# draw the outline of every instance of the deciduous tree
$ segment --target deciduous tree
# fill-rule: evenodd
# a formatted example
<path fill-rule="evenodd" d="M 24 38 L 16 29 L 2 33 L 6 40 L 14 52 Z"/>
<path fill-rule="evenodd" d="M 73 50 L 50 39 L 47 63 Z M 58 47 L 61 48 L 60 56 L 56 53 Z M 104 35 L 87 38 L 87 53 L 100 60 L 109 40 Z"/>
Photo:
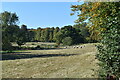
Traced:
<path fill-rule="evenodd" d="M 101 40 L 99 41 L 103 44 L 99 46 L 98 47 L 99 54 L 98 52 L 97 57 L 101 62 L 102 64 L 101 68 L 102 68 L 101 72 L 102 71 L 101 77 L 104 77 L 108 75 L 113 75 L 117 77 L 120 77 L 120 29 L 119 25 L 120 19 L 120 6 L 119 8 L 120 2 L 93 2 L 88 2 L 81 5 L 74 5 L 71 7 L 73 12 L 78 12 L 78 17 L 79 17 L 77 21 L 78 23 L 81 22 L 85 21 L 87 18 L 89 21 L 89 29 L 91 33 L 91 38 L 95 40 Z"/>

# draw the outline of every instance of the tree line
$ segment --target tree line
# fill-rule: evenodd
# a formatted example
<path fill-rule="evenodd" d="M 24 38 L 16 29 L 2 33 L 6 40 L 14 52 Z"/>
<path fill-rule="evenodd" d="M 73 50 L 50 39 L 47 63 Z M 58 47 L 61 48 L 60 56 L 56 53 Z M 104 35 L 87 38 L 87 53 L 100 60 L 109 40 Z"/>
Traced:
<path fill-rule="evenodd" d="M 64 45 L 72 45 L 76 44 L 89 42 L 90 40 L 88 39 L 90 34 L 89 31 L 86 26 L 88 24 L 86 23 L 76 24 L 72 26 L 70 25 L 65 26 L 61 28 L 57 27 L 51 27 L 53 28 L 48 27 L 46 28 L 42 28 L 38 27 L 37 29 L 29 29 L 28 30 L 27 25 L 24 25 L 18 26 L 17 23 L 19 20 L 19 19 L 16 13 L 13 13 L 5 11 L 6 12 L 1 13 L 0 15 L 1 15 L 0 19 L 1 23 L 0 22 L 2 29 L 2 50 L 12 50 L 12 44 L 10 43 L 14 42 L 18 44 L 18 46 L 24 45 L 27 42 L 55 42 L 58 46 L 62 43 Z"/>
<path fill-rule="evenodd" d="M 83 43 L 87 42 L 87 39 L 85 38 L 89 37 L 89 32 L 87 28 L 85 27 L 86 25 L 85 24 L 87 23 L 82 23 L 82 25 L 81 26 L 77 24 L 78 25 L 70 26 L 72 25 L 65 26 L 61 28 L 58 27 L 54 28 L 55 27 L 49 28 L 40 28 L 39 26 L 39 28 L 35 30 L 31 30 L 29 31 L 34 31 L 34 40 L 33 41 L 49 42 L 56 42 L 59 46 L 61 42 L 62 43 L 65 45 L 73 45 L 74 44 Z M 69 43 L 70 44 L 66 44 L 68 41 Z M 67 38 L 68 36 L 69 38 L 68 40 Z M 66 38 L 67 40 L 67 41 L 66 43 Z"/>

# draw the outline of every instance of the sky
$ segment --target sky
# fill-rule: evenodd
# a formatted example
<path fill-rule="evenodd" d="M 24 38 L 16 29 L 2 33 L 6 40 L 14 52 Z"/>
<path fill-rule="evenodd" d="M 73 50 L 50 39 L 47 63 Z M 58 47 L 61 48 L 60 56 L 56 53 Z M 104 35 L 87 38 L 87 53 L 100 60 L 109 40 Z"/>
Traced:
<path fill-rule="evenodd" d="M 19 26 L 23 24 L 27 25 L 28 28 L 33 28 L 35 29 L 39 27 L 43 28 L 48 27 L 62 27 L 67 25 L 71 25 L 75 24 L 74 22 L 77 18 L 77 16 L 76 15 L 72 16 L 70 16 L 70 12 L 71 14 L 72 12 L 70 8 L 71 5 L 82 4 L 83 2 L 80 3 L 76 2 L 2 2 L 2 11 L 0 11 L 1 12 L 5 11 L 9 11 L 13 13 L 16 13 L 19 18 L 19 22 L 18 24 Z"/>

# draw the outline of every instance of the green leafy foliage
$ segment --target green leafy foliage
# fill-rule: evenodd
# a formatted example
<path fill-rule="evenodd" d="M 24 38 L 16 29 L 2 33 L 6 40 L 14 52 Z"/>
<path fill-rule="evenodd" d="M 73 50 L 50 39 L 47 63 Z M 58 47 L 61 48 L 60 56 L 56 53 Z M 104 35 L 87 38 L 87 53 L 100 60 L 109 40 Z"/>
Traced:
<path fill-rule="evenodd" d="M 55 40 L 58 45 L 60 45 L 61 42 L 62 44 L 62 39 L 64 38 L 63 33 L 59 31 L 55 36 Z"/>
<path fill-rule="evenodd" d="M 113 14 L 115 15 L 112 14 L 113 12 L 108 13 L 110 14 L 107 19 L 108 19 L 107 22 L 104 22 L 104 27 L 107 29 L 103 32 L 102 33 L 103 40 L 102 38 L 101 43 L 105 45 L 101 46 L 98 46 L 99 54 L 97 54 L 98 59 L 103 62 L 102 70 L 103 68 L 106 72 L 106 74 L 115 75 L 116 77 L 120 77 L 120 29 L 118 24 L 120 21 L 119 21 L 120 19 L 118 19 L 119 16 L 117 12 L 115 13 Z M 113 7 L 117 6 L 118 3 L 113 3 L 109 5 L 107 4 L 108 6 L 112 5 Z M 113 9 L 117 11 L 117 8 Z M 120 12 L 119 10 L 118 12 Z"/>
<path fill-rule="evenodd" d="M 113 75 L 117 76 L 115 77 L 120 77 L 120 30 L 119 26 L 120 18 L 119 20 L 120 16 L 119 18 L 120 13 L 119 15 L 120 12 L 118 8 L 118 5 L 120 5 L 120 3 L 114 3 L 116 2 L 111 3 L 105 3 L 103 4 L 107 6 L 107 8 L 106 9 L 102 9 L 106 11 L 107 12 L 103 12 L 107 14 L 107 20 L 105 17 L 106 21 L 104 22 L 103 23 L 104 28 L 106 28 L 106 30 L 102 32 L 101 33 L 102 38 L 101 43 L 104 45 L 102 46 L 98 46 L 99 54 L 97 54 L 98 59 L 101 61 L 102 61 L 103 66 L 102 67 L 103 70 L 105 70 L 106 74 Z M 103 18 L 102 15 L 101 17 Z"/>
<path fill-rule="evenodd" d="M 49 40 L 49 30 L 51 29 L 47 28 L 46 27 L 44 34 L 45 43 L 46 42 L 50 41 Z"/>
<path fill-rule="evenodd" d="M 16 24 L 16 23 L 18 20 L 18 18 L 16 14 L 14 13 L 8 12 L 6 11 L 0 14 L 0 24 L 2 28 L 2 50 L 8 51 L 12 51 L 12 46 L 10 42 L 13 41 L 15 41 L 16 36 L 16 32 L 17 33 L 19 28 Z"/>
<path fill-rule="evenodd" d="M 73 44 L 73 41 L 71 37 L 65 37 L 62 41 L 63 45 L 68 45 L 69 46 Z"/>
<path fill-rule="evenodd" d="M 78 30 L 70 25 L 62 27 L 60 31 L 56 34 L 56 42 L 59 44 L 65 42 L 63 39 L 67 37 L 71 37 L 72 39 L 73 40 L 69 43 L 75 44 L 82 43 L 84 43 L 84 37 L 80 34 L 80 30 Z"/>
<path fill-rule="evenodd" d="M 4 12 L 0 14 L 0 25 L 1 25 L 5 27 L 12 25 L 16 25 L 16 24 L 18 20 L 18 15 L 17 17 L 16 13 L 12 13 L 7 11 L 4 11 Z"/>
<path fill-rule="evenodd" d="M 2 39 L 5 41 L 2 41 L 2 50 L 5 51 L 11 52 L 13 49 L 13 48 L 11 44 L 7 38 Z"/>
<path fill-rule="evenodd" d="M 36 31 L 35 29 L 35 33 L 34 37 L 35 35 L 34 40 L 36 41 L 49 42 L 54 42 L 55 38 L 54 38 L 56 34 L 59 30 L 59 28 L 54 29 L 54 27 L 50 28 L 49 27 L 47 28 L 41 28 L 39 27 Z"/>
<path fill-rule="evenodd" d="M 2 27 L 2 44 L 3 48 L 1 49 L 6 50 L 10 51 L 9 50 L 11 51 L 12 49 L 11 50 L 12 47 L 11 42 L 16 42 L 19 46 L 23 45 L 27 40 L 28 42 L 28 35 L 27 26 L 26 25 L 22 25 L 21 28 L 21 30 L 19 26 L 17 26 L 18 17 L 17 16 L 15 13 L 13 13 L 5 11 L 6 12 L 4 12 L 0 14 L 1 15 L 0 18 L 0 22 L 2 23 L 0 23 Z"/>
<path fill-rule="evenodd" d="M 90 34 L 89 29 L 85 26 L 87 26 L 87 23 L 83 23 L 85 22 L 73 25 L 74 29 L 75 28 L 79 35 L 83 37 L 83 39 L 82 38 L 80 42 L 82 42 L 83 41 L 83 43 L 88 42 L 89 42 L 91 41 L 86 38 L 89 38 Z M 79 39 L 78 38 L 78 40 L 79 40 Z"/>
<path fill-rule="evenodd" d="M 120 3 L 118 2 L 90 2 L 80 5 L 74 5 L 71 7 L 73 12 L 78 12 L 78 15 L 79 17 L 77 21 L 78 23 L 81 22 L 85 21 L 87 18 L 89 21 L 89 26 L 88 26 L 90 33 L 90 38 L 94 40 L 99 40 L 101 43 L 102 44 L 97 47 L 99 52 L 97 55 L 98 60 L 101 61 L 101 68 L 102 74 L 100 74 L 101 77 L 105 77 L 109 75 L 111 76 L 120 77 L 120 29 L 119 25 L 120 19 L 120 12 L 119 7 Z M 82 12 L 79 12 L 80 11 Z"/>

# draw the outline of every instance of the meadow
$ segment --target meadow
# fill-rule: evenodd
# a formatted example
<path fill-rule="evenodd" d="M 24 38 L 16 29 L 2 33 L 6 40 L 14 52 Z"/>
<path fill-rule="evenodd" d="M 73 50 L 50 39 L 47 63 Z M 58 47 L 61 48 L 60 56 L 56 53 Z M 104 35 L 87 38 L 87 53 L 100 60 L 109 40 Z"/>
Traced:
<path fill-rule="evenodd" d="M 2 62 L 2 77 L 5 78 L 62 78 L 98 78 L 96 77 L 112 80 L 118 80 L 120 77 L 120 29 L 119 24 L 120 20 L 119 17 L 120 12 L 119 8 L 120 3 L 114 0 L 110 0 L 107 2 L 85 2 L 81 3 L 73 4 L 67 8 L 66 9 L 67 4 L 63 5 L 62 9 L 56 7 L 62 4 L 55 5 L 54 9 L 50 7 L 44 3 L 41 7 L 40 3 L 33 9 L 27 6 L 30 4 L 26 2 L 24 8 L 22 12 L 17 8 L 21 8 L 23 3 L 18 5 L 10 4 L 7 3 L 6 5 L 12 5 L 13 8 L 9 7 L 8 6 L 8 10 L 3 10 L 0 14 L 0 24 L 2 29 L 1 31 L 2 33 L 1 38 L 2 38 L 1 42 L 2 50 L 0 51 L 2 55 L 2 60 L 0 61 L 0 65 Z M 75 21 L 73 20 L 69 22 L 69 17 L 64 17 L 70 15 L 76 15 Z M 33 12 L 36 12 L 34 16 L 29 14 Z M 27 20 L 18 20 L 23 18 Z M 27 9 L 27 8 L 34 10 L 32 11 Z M 62 11 L 65 15 L 61 14 Z M 98 42 L 97 48 L 95 47 Z M 70 12 L 65 10 L 71 10 Z M 55 15 L 57 11 L 57 17 Z M 19 15 L 15 14 L 19 12 Z M 49 3 L 53 6 L 54 4 Z M 39 13 L 35 10 L 40 11 Z M 47 12 L 47 16 L 46 14 L 45 10 Z M 49 11 L 51 13 L 48 15 Z M 12 9 L 16 8 L 16 10 Z M 42 10 L 39 9 L 42 8 Z M 28 13 L 22 13 L 27 12 Z M 36 5 L 38 4 L 33 4 Z M 99 62 L 99 67 L 98 65 Z"/>
<path fill-rule="evenodd" d="M 3 56 L 3 60 L 1 61 L 0 62 L 2 62 L 2 77 L 5 78 L 97 78 L 98 76 L 98 72 L 99 66 L 97 65 L 98 61 L 95 57 L 95 56 L 97 52 L 97 48 L 96 50 L 95 44 L 91 44 L 87 43 L 89 44 L 74 45 L 77 46 L 85 46 L 81 48 L 73 48 L 73 46 L 70 46 L 67 48 L 62 47 L 54 49 L 40 50 L 23 50 L 17 51 L 13 53 L 5 53 L 1 56 Z M 28 43 L 25 45 L 29 46 L 33 45 L 33 43 Z M 35 45 L 44 44 L 42 43 L 35 43 L 34 41 L 34 47 Z M 43 43 L 45 44 L 54 45 L 54 43 Z"/>

